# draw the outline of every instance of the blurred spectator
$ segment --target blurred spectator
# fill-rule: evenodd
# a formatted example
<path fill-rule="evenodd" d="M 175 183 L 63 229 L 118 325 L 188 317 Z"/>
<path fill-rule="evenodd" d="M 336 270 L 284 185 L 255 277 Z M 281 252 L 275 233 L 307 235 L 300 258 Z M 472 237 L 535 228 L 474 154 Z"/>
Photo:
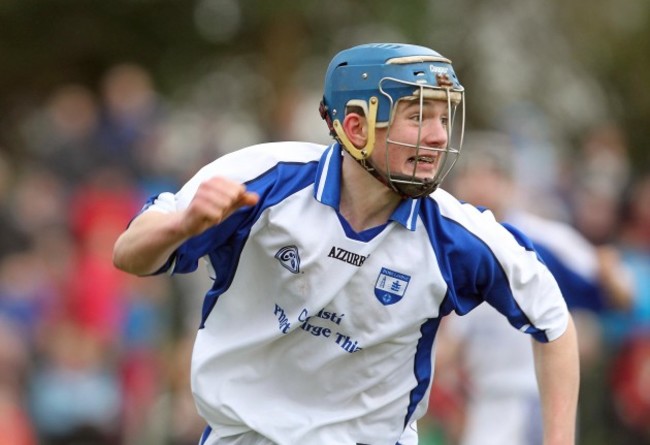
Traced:
<path fill-rule="evenodd" d="M 166 374 L 167 384 L 157 397 L 155 405 L 148 411 L 145 425 L 137 445 L 157 445 L 164 442 L 170 445 L 194 445 L 198 443 L 205 427 L 205 422 L 197 413 L 190 386 L 190 378 L 189 373 L 194 334 L 188 332 L 172 343 L 168 349 L 164 362 L 163 370 Z"/>
<path fill-rule="evenodd" d="M 603 193 L 607 193 L 616 196 L 620 196 L 630 180 L 630 169 L 627 144 L 625 136 L 620 126 L 612 122 L 606 122 L 592 128 L 585 136 L 580 148 L 578 161 L 574 168 L 578 188 L 586 188 L 599 190 Z"/>
<path fill-rule="evenodd" d="M 469 132 L 466 137 L 461 160 L 448 185 L 462 199 L 492 212 L 498 220 L 513 226 L 530 237 L 549 268 L 565 291 L 565 297 L 572 308 L 599 310 L 605 307 L 628 308 L 632 297 L 629 275 L 621 266 L 617 251 L 613 245 L 597 248 L 589 243 L 577 230 L 569 225 L 542 217 L 538 212 L 537 201 L 523 201 L 527 196 L 525 186 L 516 181 L 516 167 L 513 155 L 515 149 L 509 135 L 495 132 Z M 597 289 L 605 285 L 607 292 Z M 561 266 L 569 267 L 573 272 L 565 269 Z M 574 283 L 570 288 L 569 281 Z"/>
<path fill-rule="evenodd" d="M 54 309 L 60 303 L 61 295 L 57 293 L 57 289 L 50 280 L 50 277 L 34 248 L 30 245 L 29 247 L 0 258 L 0 316 L 11 321 L 13 327 L 30 348 L 38 341 L 42 330 L 52 318 Z"/>
<path fill-rule="evenodd" d="M 567 220 L 567 210 L 558 189 L 561 177 L 561 149 L 553 138 L 553 132 L 550 119 L 546 112 L 535 103 L 524 101 L 517 101 L 504 108 L 501 117 L 502 126 L 508 135 L 509 153 L 509 162 L 512 169 L 510 173 L 519 188 L 516 198 L 520 199 L 519 206 L 526 208 L 527 204 L 534 203 L 534 213 L 551 219 L 562 220 Z M 468 156 L 461 155 L 465 160 Z"/>
<path fill-rule="evenodd" d="M 122 415 L 123 445 L 142 445 L 142 439 L 147 433 L 149 414 L 155 405 L 161 392 L 165 390 L 165 366 L 172 366 L 176 366 L 176 357 L 171 357 L 172 363 L 166 365 L 164 353 L 166 347 L 175 340 L 172 337 L 170 310 L 172 306 L 170 300 L 170 291 L 168 277 L 163 276 L 148 280 L 137 280 L 130 276 L 127 283 L 124 318 L 122 322 L 122 334 L 120 354 L 120 375 L 123 398 Z"/>
<path fill-rule="evenodd" d="M 166 172 L 160 165 L 163 158 L 159 155 L 159 134 L 166 112 L 161 99 L 155 89 L 150 73 L 143 67 L 137 64 L 125 63 L 113 66 L 105 74 L 101 83 L 101 113 L 99 133 L 102 149 L 111 160 L 140 181 L 144 188 L 152 187 L 152 182 L 167 179 L 163 177 Z"/>
<path fill-rule="evenodd" d="M 28 119 L 23 129 L 28 151 L 34 161 L 48 169 L 63 181 L 67 189 L 77 186 L 87 176 L 92 174 L 93 170 L 105 162 L 104 154 L 99 150 L 98 127 L 99 111 L 96 97 L 89 88 L 78 84 L 67 84 L 55 89 L 47 99 L 42 109 L 37 110 Z"/>
<path fill-rule="evenodd" d="M 616 252 L 612 249 L 600 252 L 571 227 L 565 224 L 543 218 L 523 209 L 518 200 L 522 185 L 515 181 L 514 149 L 508 135 L 488 132 L 471 132 L 466 135 L 463 156 L 449 185 L 456 195 L 472 204 L 493 212 L 496 218 L 508 226 L 516 237 L 520 230 L 531 239 L 539 255 L 554 275 L 573 314 L 577 329 L 584 374 L 600 359 L 600 328 L 595 314 L 607 307 L 629 308 L 632 296 L 630 284 Z M 513 443 L 520 445 L 534 445 L 542 443 L 541 409 L 530 340 L 509 325 L 504 317 L 493 308 L 483 304 L 464 317 L 451 317 L 443 322 L 441 328 L 447 344 L 441 344 L 443 361 L 438 363 L 439 376 L 459 371 L 454 366 L 460 366 L 467 395 L 466 417 L 460 440 L 461 445 L 481 445 Z M 536 202 L 531 202 L 528 207 L 534 209 Z"/>
<path fill-rule="evenodd" d="M 628 197 L 620 234 L 619 241 L 623 254 L 623 260 L 633 273 L 636 291 L 636 296 L 630 316 L 625 324 L 629 334 L 632 335 L 638 332 L 650 337 L 650 174 L 647 173 L 634 182 Z"/>
<path fill-rule="evenodd" d="M 595 244 L 605 244 L 614 242 L 618 228 L 620 197 L 616 196 L 609 192 L 591 188 L 585 187 L 583 188 L 574 188 L 573 197 L 573 202 L 571 208 L 573 212 L 573 223 L 578 230 L 588 239 Z"/>
<path fill-rule="evenodd" d="M 0 230 L 3 235 L 0 238 L 0 258 L 15 251 L 24 249 L 27 245 L 28 241 L 28 236 L 15 217 L 10 205 L 12 198 L 15 175 L 11 173 L 15 168 L 5 156 L 0 156 Z"/>
<path fill-rule="evenodd" d="M 87 330 L 87 334 L 96 336 L 103 341 L 115 344 L 119 340 L 124 314 L 126 284 L 127 276 L 113 268 L 111 263 L 112 249 L 112 242 L 127 225 L 131 217 L 139 208 L 139 192 L 131 184 L 127 175 L 119 168 L 108 166 L 94 171 L 94 175 L 77 190 L 70 203 L 70 224 L 77 246 L 77 255 L 76 268 L 72 273 L 69 303 L 72 317 Z"/>
<path fill-rule="evenodd" d="M 625 201 L 626 206 L 619 238 L 621 245 L 624 249 L 631 249 L 643 252 L 650 252 L 650 173 L 645 173 L 642 177 L 638 178 L 632 185 L 631 189 Z"/>
<path fill-rule="evenodd" d="M 83 183 L 70 200 L 70 226 L 76 245 L 76 261 L 71 272 L 68 298 L 69 318 L 85 336 L 93 338 L 97 345 L 117 355 L 111 375 L 120 390 L 120 425 L 123 444 L 137 444 L 147 415 L 160 391 L 164 375 L 160 372 L 161 360 L 160 353 L 170 334 L 168 310 L 170 293 L 168 277 L 163 277 L 143 283 L 112 267 L 112 243 L 139 209 L 141 191 L 135 187 L 128 172 L 115 165 L 108 165 L 94 170 L 94 175 Z"/>
<path fill-rule="evenodd" d="M 36 437 L 30 415 L 26 406 L 25 395 L 27 378 L 30 368 L 30 352 L 28 343 L 24 340 L 18 328 L 9 320 L 0 315 L 0 445 L 37 445 Z"/>
<path fill-rule="evenodd" d="M 626 199 L 619 239 L 624 263 L 632 272 L 635 290 L 635 299 L 629 311 L 610 312 L 605 315 L 603 320 L 607 335 L 611 363 L 606 368 L 609 374 L 612 391 L 613 412 L 616 422 L 614 426 L 620 429 L 618 440 L 623 440 L 627 443 L 644 444 L 650 443 L 650 400 L 648 396 L 650 392 L 650 175 L 646 174 L 634 181 Z"/>
<path fill-rule="evenodd" d="M 28 237 L 32 237 L 41 230 L 46 227 L 54 225 L 64 225 L 68 224 L 67 204 L 68 200 L 68 194 L 66 190 L 64 180 L 58 175 L 40 164 L 31 164 L 22 169 L 21 173 L 14 183 L 11 196 L 7 200 L 8 212 L 13 220 L 13 224 L 17 225 Z"/>
<path fill-rule="evenodd" d="M 32 361 L 31 373 L 24 372 L 24 386 L 14 386 L 15 394 L 4 390 L 5 351 L 15 347 L 11 336 L 0 341 L 0 445 L 53 445 L 140 445 L 151 409 L 165 387 L 162 353 L 176 332 L 172 330 L 173 290 L 168 276 L 145 282 L 135 280 L 113 268 L 111 258 L 113 242 L 139 208 L 142 194 L 160 180 L 175 181 L 168 173 L 179 171 L 164 164 L 165 158 L 158 153 L 157 131 L 164 114 L 161 100 L 155 92 L 149 74 L 138 65 L 118 65 L 106 73 L 99 96 L 84 85 L 69 84 L 56 87 L 41 106 L 28 114 L 22 128 L 27 154 L 22 165 L 12 165 L 9 159 L 0 158 L 0 226 L 5 234 L 0 245 L 0 318 L 12 324 L 11 331 L 22 340 L 26 362 Z M 29 410 L 14 395 L 25 396 L 29 387 Z M 3 421 L 11 422 L 13 428 L 5 427 Z"/>
<path fill-rule="evenodd" d="M 84 330 L 72 322 L 62 321 L 49 329 L 47 340 L 42 343 L 39 362 L 36 366 L 30 384 L 30 404 L 36 426 L 42 443 L 46 445 L 89 444 L 98 445 L 115 445 L 119 443 L 117 433 L 120 429 L 118 424 L 121 399 L 119 384 L 115 376 L 115 354 L 96 338 L 85 334 Z"/>
<path fill-rule="evenodd" d="M 573 212 L 573 223 L 580 232 L 592 242 L 596 244 L 613 243 L 617 235 L 620 213 L 620 207 L 623 191 L 630 181 L 630 170 L 627 143 L 620 127 L 613 123 L 607 122 L 594 128 L 586 135 L 571 169 L 573 179 L 570 183 L 570 206 Z"/>

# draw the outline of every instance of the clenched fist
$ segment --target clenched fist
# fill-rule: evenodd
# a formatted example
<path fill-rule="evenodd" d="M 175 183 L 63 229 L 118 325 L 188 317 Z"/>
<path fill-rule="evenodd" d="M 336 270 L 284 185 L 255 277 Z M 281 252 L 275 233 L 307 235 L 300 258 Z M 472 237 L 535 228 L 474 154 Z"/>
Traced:
<path fill-rule="evenodd" d="M 201 183 L 188 207 L 183 212 L 181 223 L 183 232 L 189 237 L 197 235 L 224 220 L 235 211 L 241 207 L 255 205 L 259 199 L 259 195 L 247 191 L 244 185 L 223 177 L 213 177 Z"/>

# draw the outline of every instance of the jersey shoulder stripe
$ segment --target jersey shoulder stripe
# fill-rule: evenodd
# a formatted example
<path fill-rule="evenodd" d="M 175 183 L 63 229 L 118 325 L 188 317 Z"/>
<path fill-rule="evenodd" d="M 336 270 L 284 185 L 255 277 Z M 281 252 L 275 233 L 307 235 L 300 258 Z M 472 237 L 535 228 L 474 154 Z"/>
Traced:
<path fill-rule="evenodd" d="M 194 195 L 199 185 L 208 178 L 216 176 L 223 176 L 241 183 L 248 183 L 261 176 L 273 168 L 279 163 L 295 163 L 299 164 L 318 161 L 327 147 L 323 145 L 298 142 L 275 142 L 251 146 L 222 156 L 200 169 L 181 189 L 176 195 L 178 205 L 182 208 L 186 207 L 189 202 Z"/>
<path fill-rule="evenodd" d="M 497 225 L 495 221 L 490 219 L 490 215 L 482 213 L 474 207 L 462 203 L 443 190 L 439 189 L 422 203 L 420 214 L 424 227 L 428 234 L 438 261 L 442 276 L 449 285 L 448 296 L 452 304 L 444 307 L 451 309 L 462 315 L 470 311 L 485 299 L 494 286 L 501 286 L 504 298 L 510 294 L 507 289 L 507 278 L 490 245 L 490 235 L 486 235 L 488 228 Z"/>
<path fill-rule="evenodd" d="M 420 215 L 429 234 L 443 275 L 449 286 L 447 301 L 444 307 L 461 315 L 467 313 L 483 301 L 487 301 L 507 317 L 512 325 L 532 335 L 540 341 L 547 341 L 556 337 L 565 329 L 566 307 L 556 282 L 533 248 L 532 242 L 519 232 L 513 233 L 497 222 L 490 211 L 481 211 L 470 204 L 462 203 L 443 190 L 437 190 L 424 203 Z M 530 298 L 534 293 L 547 296 L 548 305 L 543 308 L 532 305 L 536 298 Z"/>

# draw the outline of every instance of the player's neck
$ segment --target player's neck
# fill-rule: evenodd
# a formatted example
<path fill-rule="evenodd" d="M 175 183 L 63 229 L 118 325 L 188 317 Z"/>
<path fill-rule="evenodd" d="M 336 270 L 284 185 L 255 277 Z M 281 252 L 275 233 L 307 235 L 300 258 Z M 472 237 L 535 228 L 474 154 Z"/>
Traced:
<path fill-rule="evenodd" d="M 339 205 L 339 211 L 355 231 L 359 232 L 386 223 L 388 219 L 401 200 L 397 194 L 381 183 L 366 171 L 354 160 L 347 153 L 343 158 L 341 193 L 341 199 Z"/>

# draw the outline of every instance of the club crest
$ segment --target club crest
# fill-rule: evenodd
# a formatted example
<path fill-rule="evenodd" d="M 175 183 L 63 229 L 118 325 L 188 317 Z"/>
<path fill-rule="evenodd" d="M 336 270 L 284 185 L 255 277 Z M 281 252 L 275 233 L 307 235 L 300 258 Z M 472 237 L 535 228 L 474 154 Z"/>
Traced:
<path fill-rule="evenodd" d="M 391 305 L 401 300 L 405 293 L 411 277 L 407 275 L 384 268 L 382 268 L 376 282 L 374 291 L 377 298 L 383 305 Z"/>
<path fill-rule="evenodd" d="M 297 247 L 293 245 L 282 247 L 275 255 L 275 258 L 279 260 L 280 264 L 292 273 L 297 274 L 300 272 L 300 258 Z"/>

